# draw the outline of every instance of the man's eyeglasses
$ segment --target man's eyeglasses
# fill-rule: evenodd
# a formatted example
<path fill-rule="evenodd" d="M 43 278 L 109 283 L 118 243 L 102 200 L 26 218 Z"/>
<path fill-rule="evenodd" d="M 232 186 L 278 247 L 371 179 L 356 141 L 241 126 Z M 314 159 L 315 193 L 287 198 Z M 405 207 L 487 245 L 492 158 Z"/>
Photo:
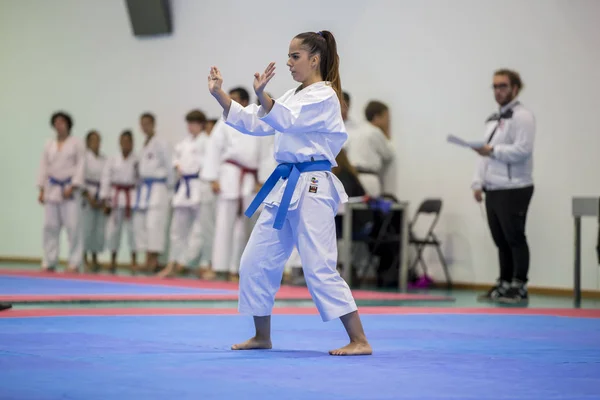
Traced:
<path fill-rule="evenodd" d="M 504 90 L 509 88 L 509 84 L 505 83 L 500 83 L 502 84 L 493 84 L 492 86 L 494 90 Z"/>

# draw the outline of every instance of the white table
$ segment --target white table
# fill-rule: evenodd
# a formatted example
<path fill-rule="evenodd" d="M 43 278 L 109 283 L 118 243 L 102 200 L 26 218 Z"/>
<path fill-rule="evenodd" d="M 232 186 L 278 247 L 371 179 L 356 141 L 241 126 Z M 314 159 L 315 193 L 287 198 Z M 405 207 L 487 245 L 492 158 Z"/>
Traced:
<path fill-rule="evenodd" d="M 572 215 L 574 219 L 574 305 L 579 308 L 581 304 L 581 221 L 582 217 L 593 217 L 598 218 L 600 211 L 600 198 L 594 197 L 574 197 L 572 200 Z"/>
<path fill-rule="evenodd" d="M 352 285 L 352 246 L 353 242 L 352 237 L 352 220 L 354 211 L 370 209 L 368 205 L 364 203 L 346 203 L 343 218 L 343 232 L 342 236 L 343 244 L 341 253 L 339 258 L 342 268 L 342 275 L 348 284 Z M 406 293 L 408 286 L 408 221 L 409 219 L 408 214 L 409 202 L 400 202 L 391 204 L 390 212 L 397 211 L 401 211 L 401 220 L 400 225 L 401 239 L 398 244 L 400 253 L 399 284 L 399 290 Z"/>

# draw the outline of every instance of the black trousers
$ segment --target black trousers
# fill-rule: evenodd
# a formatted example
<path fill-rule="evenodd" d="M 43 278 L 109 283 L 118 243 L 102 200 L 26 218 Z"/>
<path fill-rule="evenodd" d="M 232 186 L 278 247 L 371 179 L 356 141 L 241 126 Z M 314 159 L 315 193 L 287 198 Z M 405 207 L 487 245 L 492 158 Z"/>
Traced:
<path fill-rule="evenodd" d="M 515 279 L 524 283 L 528 282 L 528 275 L 530 259 L 529 248 L 525 232 L 527 213 L 534 189 L 533 185 L 522 188 L 514 189 L 492 190 L 486 191 L 485 201 L 489 228 L 498 251 L 501 280 L 510 282 Z"/>

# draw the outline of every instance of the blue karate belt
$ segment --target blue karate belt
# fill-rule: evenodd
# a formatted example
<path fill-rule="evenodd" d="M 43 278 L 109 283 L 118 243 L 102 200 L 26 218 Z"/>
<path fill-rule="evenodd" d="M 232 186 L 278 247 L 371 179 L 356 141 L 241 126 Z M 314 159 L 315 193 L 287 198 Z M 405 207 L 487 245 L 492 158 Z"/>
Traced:
<path fill-rule="evenodd" d="M 154 183 L 162 183 L 166 184 L 167 182 L 167 178 L 142 178 L 141 184 L 138 187 L 136 193 L 136 203 L 134 208 L 138 210 L 141 193 L 141 190 L 142 186 L 147 186 L 146 203 L 148 203 L 150 198 L 151 190 Z"/>
<path fill-rule="evenodd" d="M 60 180 L 53 177 L 49 177 L 49 183 L 52 185 L 56 185 L 60 186 L 63 191 L 66 186 L 71 184 L 72 182 L 72 178 L 70 177 Z"/>
<path fill-rule="evenodd" d="M 182 175 L 181 177 L 177 182 L 175 186 L 175 193 L 177 193 L 179 189 L 181 182 L 183 181 L 186 187 L 186 198 L 190 198 L 191 194 L 190 191 L 190 185 L 189 181 L 193 179 L 198 179 L 199 177 L 199 173 L 194 173 L 196 174 L 192 174 Z"/>
<path fill-rule="evenodd" d="M 95 199 L 97 201 L 99 200 L 100 188 L 100 182 L 86 179 L 85 182 L 86 185 L 94 186 L 96 188 L 96 192 Z"/>
<path fill-rule="evenodd" d="M 330 171 L 332 166 L 328 160 L 315 161 L 300 163 L 285 163 L 279 164 L 264 184 L 244 214 L 249 218 L 253 215 L 278 182 L 280 178 L 289 180 L 288 181 L 282 197 L 275 219 L 273 226 L 276 230 L 281 230 L 285 221 L 286 216 L 293 194 L 301 173 L 305 172 Z"/>

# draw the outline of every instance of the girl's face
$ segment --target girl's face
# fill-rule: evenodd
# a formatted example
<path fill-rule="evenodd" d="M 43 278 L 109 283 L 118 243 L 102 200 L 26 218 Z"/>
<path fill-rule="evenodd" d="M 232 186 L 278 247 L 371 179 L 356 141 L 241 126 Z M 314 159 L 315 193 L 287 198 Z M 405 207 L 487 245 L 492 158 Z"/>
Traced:
<path fill-rule="evenodd" d="M 123 153 L 128 154 L 133 150 L 133 143 L 132 139 L 129 136 L 123 135 L 120 138 L 120 146 Z"/>
<path fill-rule="evenodd" d="M 94 133 L 89 137 L 88 142 L 87 144 L 89 149 L 95 153 L 99 153 L 100 143 L 100 137 L 98 134 Z"/>
<path fill-rule="evenodd" d="M 288 57 L 289 57 L 287 64 L 294 80 L 298 82 L 307 82 L 318 70 L 320 59 L 319 55 L 310 56 L 309 52 L 303 48 L 301 39 L 293 39 L 290 44 Z"/>
<path fill-rule="evenodd" d="M 54 119 L 53 125 L 58 134 L 67 134 L 69 131 L 68 124 L 67 120 L 60 116 Z"/>

